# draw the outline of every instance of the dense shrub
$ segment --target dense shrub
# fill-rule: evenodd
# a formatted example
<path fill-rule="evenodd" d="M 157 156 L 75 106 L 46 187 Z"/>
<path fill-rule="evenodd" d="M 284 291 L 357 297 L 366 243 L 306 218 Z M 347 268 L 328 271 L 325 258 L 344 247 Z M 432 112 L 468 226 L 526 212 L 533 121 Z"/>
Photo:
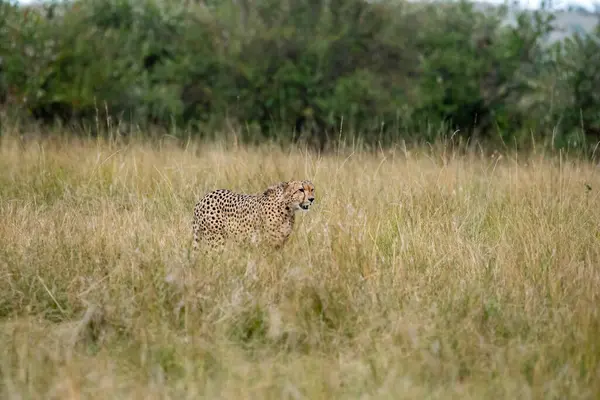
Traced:
<path fill-rule="evenodd" d="M 555 113 L 562 117 L 562 125 L 566 133 L 579 140 L 587 139 L 593 146 L 600 138 L 600 24 L 592 34 L 584 36 L 577 35 L 566 39 L 560 48 L 557 67 L 561 84 L 558 100 L 559 104 L 555 109 Z"/>
<path fill-rule="evenodd" d="M 507 7 L 478 11 L 468 2 L 448 3 L 367 2 L 363 0 L 237 0 L 200 2 L 147 0 L 80 0 L 34 8 L 18 7 L 0 0 L 0 48 L 2 59 L 0 74 L 0 97 L 5 109 L 16 110 L 38 119 L 84 121 L 105 113 L 125 121 L 163 125 L 195 125 L 200 132 L 236 123 L 248 134 L 306 136 L 322 145 L 340 132 L 359 133 L 366 142 L 388 142 L 413 135 L 425 140 L 447 128 L 469 136 L 502 138 L 505 142 L 530 138 L 532 130 L 537 134 L 565 138 L 599 134 L 600 128 L 598 84 L 600 80 L 599 34 L 571 39 L 550 46 L 543 40 L 552 30 L 552 15 L 544 11 L 518 14 L 516 26 L 504 24 Z"/>

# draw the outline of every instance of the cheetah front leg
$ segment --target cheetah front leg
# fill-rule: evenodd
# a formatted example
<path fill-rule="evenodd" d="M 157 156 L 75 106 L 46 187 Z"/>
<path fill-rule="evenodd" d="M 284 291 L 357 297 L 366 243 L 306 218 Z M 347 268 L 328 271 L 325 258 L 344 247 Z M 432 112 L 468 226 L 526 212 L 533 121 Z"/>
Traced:
<path fill-rule="evenodd" d="M 288 240 L 289 236 L 290 236 L 288 232 L 284 232 L 277 230 L 273 230 L 267 234 L 266 238 L 269 245 L 273 247 L 274 249 L 278 250 L 284 247 Z"/>

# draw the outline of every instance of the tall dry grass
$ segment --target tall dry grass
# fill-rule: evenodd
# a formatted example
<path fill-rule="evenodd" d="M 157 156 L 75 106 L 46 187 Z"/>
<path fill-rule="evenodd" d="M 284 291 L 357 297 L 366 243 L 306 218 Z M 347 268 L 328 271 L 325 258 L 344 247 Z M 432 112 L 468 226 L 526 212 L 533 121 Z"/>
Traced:
<path fill-rule="evenodd" d="M 473 153 L 460 155 L 447 147 L 388 150 L 376 153 L 343 151 L 322 157 L 299 148 L 285 151 L 273 146 L 254 148 L 182 142 L 166 137 L 159 141 L 58 138 L 22 138 L 8 133 L 0 142 L 0 397 L 7 399 L 36 398 L 288 398 L 292 399 L 347 398 L 598 398 L 600 391 L 600 178 L 595 164 L 553 155 L 487 157 Z M 302 214 L 284 252 L 232 251 L 220 256 L 197 258 L 191 251 L 191 219 L 194 202 L 207 190 L 222 187 L 254 193 L 279 180 L 309 177 L 316 185 L 317 200 L 310 212 Z"/>

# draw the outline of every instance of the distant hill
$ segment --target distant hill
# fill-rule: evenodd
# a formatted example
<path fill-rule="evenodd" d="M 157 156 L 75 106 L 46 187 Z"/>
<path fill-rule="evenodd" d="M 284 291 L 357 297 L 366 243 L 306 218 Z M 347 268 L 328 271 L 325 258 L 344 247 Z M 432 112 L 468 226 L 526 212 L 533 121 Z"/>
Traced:
<path fill-rule="evenodd" d="M 556 30 L 548 37 L 548 42 L 551 43 L 562 40 L 565 38 L 574 34 L 591 34 L 600 20 L 600 14 L 595 12 L 590 11 L 578 6 L 568 6 L 561 9 L 552 11 L 555 16 L 555 20 L 553 24 Z M 482 11 L 492 10 L 498 6 L 492 4 L 480 2 L 474 2 L 475 8 Z M 516 11 L 510 9 L 506 23 L 516 25 Z"/>

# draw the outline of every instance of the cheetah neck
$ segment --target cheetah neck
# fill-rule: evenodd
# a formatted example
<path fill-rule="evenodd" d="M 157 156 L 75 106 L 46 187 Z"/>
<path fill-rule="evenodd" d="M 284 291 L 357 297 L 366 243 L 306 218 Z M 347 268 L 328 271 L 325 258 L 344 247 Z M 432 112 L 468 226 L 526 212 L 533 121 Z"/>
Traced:
<path fill-rule="evenodd" d="M 265 211 L 272 210 L 278 210 L 277 212 L 282 220 L 289 220 L 293 225 L 295 218 L 295 211 L 288 206 L 283 204 L 286 203 L 282 195 L 274 198 L 266 197 L 261 198 L 261 205 Z"/>

